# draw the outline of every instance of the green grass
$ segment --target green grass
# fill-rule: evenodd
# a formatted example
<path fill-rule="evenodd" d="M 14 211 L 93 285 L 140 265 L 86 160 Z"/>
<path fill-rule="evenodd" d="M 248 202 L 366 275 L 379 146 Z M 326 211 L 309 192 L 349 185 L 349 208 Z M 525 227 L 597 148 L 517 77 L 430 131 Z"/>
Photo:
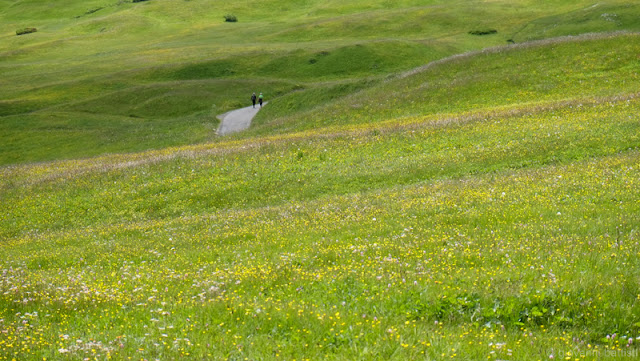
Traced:
<path fill-rule="evenodd" d="M 333 103 L 338 95 L 350 95 L 345 92 L 333 93 L 335 83 L 383 80 L 390 76 L 454 54 L 506 44 L 508 40 L 520 41 L 601 31 L 638 30 L 637 7 L 625 1 L 613 1 L 596 6 L 588 1 L 520 2 L 455 1 L 373 1 L 329 2 L 307 1 L 292 6 L 290 1 L 274 0 L 260 2 L 238 1 L 231 3 L 156 0 L 137 3 L 102 0 L 53 4 L 39 0 L 0 3 L 0 65 L 3 75 L 0 81 L 0 118 L 36 113 L 38 118 L 54 118 L 62 109 L 74 112 L 97 109 L 107 115 L 139 116 L 159 126 L 140 129 L 144 139 L 158 139 L 141 145 L 135 140 L 141 135 L 122 131 L 108 138 L 112 144 L 89 150 L 83 132 L 73 132 L 50 137 L 46 131 L 34 138 L 18 139 L 10 129 L 2 134 L 2 144 L 18 144 L 19 149 L 0 154 L 0 165 L 55 159 L 93 156 L 119 150 L 127 152 L 217 140 L 213 133 L 202 137 L 203 122 L 215 128 L 216 117 L 208 115 L 199 121 L 185 123 L 182 119 L 195 117 L 215 105 L 220 114 L 244 103 L 251 91 L 262 91 L 272 101 L 284 96 L 281 110 L 277 102 L 271 102 L 272 114 L 264 113 L 258 122 L 281 124 L 284 113 L 301 120 L 286 128 L 303 129 L 318 126 L 318 119 L 297 118 L 298 109 L 292 108 L 289 103 L 306 101 L 304 89 L 317 91 L 329 87 L 316 106 Z M 495 28 L 498 33 L 480 37 L 467 34 L 473 29 Z M 38 33 L 15 37 L 15 29 L 37 27 Z M 150 109 L 137 109 L 133 94 L 141 91 L 140 97 Z M 223 15 L 234 13 L 240 20 L 236 23 L 224 23 Z M 74 151 L 55 153 L 60 141 L 67 144 Z M 157 136 L 158 128 L 176 135 L 173 140 Z M 170 116 L 174 123 L 184 123 L 180 128 L 163 128 Z M 192 81 L 210 81 L 202 92 Z M 517 81 L 544 87 L 536 78 Z M 553 71 L 551 63 L 545 63 L 539 71 Z M 376 99 L 382 87 L 367 94 Z M 54 153 L 37 151 L 40 148 L 54 149 Z M 110 133 L 108 125 L 97 133 Z M 217 87 L 224 78 L 224 91 Z M 419 111 L 441 111 L 431 107 Z M 459 95 L 470 99 L 475 93 Z M 617 20 L 609 21 L 613 13 Z"/>
<path fill-rule="evenodd" d="M 25 104 L 14 104 L 28 113 L 4 116 L 0 128 L 5 140 L 0 147 L 4 164 L 93 156 L 109 153 L 140 151 L 196 142 L 205 142 L 215 137 L 218 121 L 216 115 L 247 105 L 250 101 L 241 102 L 239 99 L 257 87 L 267 90 L 272 94 L 285 93 L 296 87 L 295 84 L 268 80 L 256 82 L 219 80 L 208 80 L 158 83 L 129 87 L 89 98 L 82 96 L 91 92 L 90 88 L 73 83 L 59 85 L 55 91 L 69 100 L 65 105 L 52 105 L 45 111 L 27 111 L 32 107 L 39 107 L 40 100 Z M 104 87 L 119 88 L 123 84 L 111 84 Z M 33 91 L 33 96 L 37 96 L 38 91 Z"/>
<path fill-rule="evenodd" d="M 628 3 L 594 3 L 593 5 L 582 9 L 578 9 L 555 15 L 539 18 L 527 24 L 517 31 L 513 33 L 512 39 L 515 41 L 522 41 L 537 40 L 556 36 L 569 35 L 576 35 L 588 32 L 604 32 L 617 31 L 622 29 L 639 30 L 640 24 L 638 20 L 640 13 L 640 5 Z"/>
<path fill-rule="evenodd" d="M 328 196 L 363 192 L 433 179 L 457 178 L 469 174 L 477 174 L 571 162 L 593 157 L 612 155 L 640 147 L 638 101 L 615 104 L 590 105 L 576 109 L 562 109 L 513 117 L 503 116 L 484 121 L 452 122 L 448 125 L 435 124 L 407 132 L 402 128 L 377 131 L 373 128 L 356 136 L 347 133 L 324 140 L 319 136 L 263 145 L 253 150 L 221 155 L 211 159 L 151 164 L 131 172 L 98 175 L 86 184 L 82 177 L 79 184 L 68 180 L 62 175 L 63 182 L 43 183 L 44 188 L 29 188 L 31 193 L 49 194 L 50 200 L 32 198 L 24 205 L 35 218 L 55 226 L 46 231 L 55 231 L 59 228 L 95 224 L 97 220 L 72 213 L 68 215 L 49 212 L 62 199 L 78 199 L 79 204 L 69 205 L 71 209 L 79 208 L 94 216 L 102 215 L 107 222 L 114 222 L 126 215 L 134 221 L 202 214 L 218 209 L 271 206 L 289 202 L 307 201 Z M 10 222 L 0 227 L 10 236 L 17 236 L 33 228 L 34 221 L 8 209 L 5 215 Z M 9 205 L 23 197 L 23 189 L 10 187 L 4 191 Z M 5 180 L 21 183 L 21 179 L 7 172 Z M 188 179 L 165 176 L 185 171 Z M 149 155 L 141 158 L 153 158 L 158 156 Z M 60 169 L 68 168 L 63 162 Z M 96 194 L 95 188 L 103 190 Z"/>
<path fill-rule="evenodd" d="M 546 359 L 560 353 L 626 350 L 627 338 L 638 336 L 637 235 L 638 138 L 637 101 L 621 102 L 465 123 L 423 125 L 408 132 L 401 130 L 346 134 L 329 137 L 311 134 L 299 140 L 275 139 L 265 143 L 234 143 L 155 152 L 136 159 L 128 155 L 4 169 L 3 214 L 4 295 L 0 301 L 7 338 L 1 346 L 6 358 L 15 351 L 24 358 L 76 358 L 95 354 L 109 358 L 190 357 L 221 358 L 406 358 L 454 356 L 472 359 L 513 355 L 526 359 Z"/>
<path fill-rule="evenodd" d="M 164 360 L 183 359 L 206 360 L 419 360 L 453 359 L 470 360 L 628 359 L 637 356 L 640 339 L 639 224 L 640 109 L 637 5 L 627 2 L 545 1 L 298 1 L 228 2 L 151 0 L 137 3 L 101 0 L 63 3 L 0 0 L 0 360 Z M 251 92 L 264 91 L 269 102 L 248 131 L 228 137 L 216 136 L 216 115 L 247 105 Z M 38 33 L 15 36 L 15 29 L 38 27 Z M 496 29 L 494 34 L 471 36 L 468 31 Z M 236 14 L 238 23 L 224 23 L 224 14 Z"/>
<path fill-rule="evenodd" d="M 285 132 L 321 127 L 376 122 L 383 120 L 427 114 L 452 114 L 504 107 L 533 107 L 560 101 L 586 101 L 595 97 L 606 97 L 636 92 L 640 83 L 639 73 L 640 67 L 640 44 L 637 33 L 619 36 L 589 36 L 582 39 L 562 39 L 544 43 L 521 46 L 507 46 L 434 64 L 423 70 L 355 93 L 304 113 L 292 112 L 289 117 L 278 114 L 279 99 L 257 117 L 255 129 L 260 134 L 269 134 L 281 130 Z"/>

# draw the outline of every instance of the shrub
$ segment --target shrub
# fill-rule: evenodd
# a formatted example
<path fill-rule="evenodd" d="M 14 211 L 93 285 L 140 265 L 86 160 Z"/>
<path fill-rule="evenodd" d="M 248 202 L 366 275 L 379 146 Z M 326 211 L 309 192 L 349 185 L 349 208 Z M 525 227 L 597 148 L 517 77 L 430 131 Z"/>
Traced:
<path fill-rule="evenodd" d="M 149 0 L 134 0 L 131 2 L 135 3 L 140 2 L 147 1 Z"/>
<path fill-rule="evenodd" d="M 37 32 L 37 29 L 35 28 L 26 28 L 22 29 L 16 30 L 16 35 L 22 35 Z"/>
<path fill-rule="evenodd" d="M 86 11 L 85 14 L 85 15 L 89 15 L 99 11 L 105 8 L 103 7 L 96 7 L 98 8 L 94 8 Z"/>
<path fill-rule="evenodd" d="M 496 29 L 486 29 L 484 30 L 473 30 L 468 32 L 469 34 L 474 35 L 486 35 L 498 33 Z"/>
<path fill-rule="evenodd" d="M 237 17 L 235 15 L 231 14 L 228 14 L 224 16 L 225 22 L 237 22 Z"/>

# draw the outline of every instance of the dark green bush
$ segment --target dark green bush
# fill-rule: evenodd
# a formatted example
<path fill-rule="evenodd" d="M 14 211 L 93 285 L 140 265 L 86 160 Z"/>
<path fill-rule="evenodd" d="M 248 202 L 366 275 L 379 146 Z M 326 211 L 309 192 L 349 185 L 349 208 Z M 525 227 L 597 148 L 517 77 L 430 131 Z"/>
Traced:
<path fill-rule="evenodd" d="M 474 35 L 488 35 L 497 33 L 497 30 L 495 29 L 486 29 L 484 30 L 473 30 L 468 32 L 469 34 Z"/>
<path fill-rule="evenodd" d="M 134 0 L 131 2 L 135 3 L 140 2 L 147 1 L 149 0 Z"/>
<path fill-rule="evenodd" d="M 231 14 L 228 14 L 224 16 L 225 22 L 237 22 L 237 17 L 235 15 Z"/>
<path fill-rule="evenodd" d="M 101 10 L 105 8 L 103 7 L 96 7 L 98 8 L 94 8 L 86 11 L 85 14 L 86 15 L 92 14 Z"/>
<path fill-rule="evenodd" d="M 16 35 L 22 35 L 37 32 L 37 29 L 35 28 L 26 28 L 22 29 L 16 30 Z"/>

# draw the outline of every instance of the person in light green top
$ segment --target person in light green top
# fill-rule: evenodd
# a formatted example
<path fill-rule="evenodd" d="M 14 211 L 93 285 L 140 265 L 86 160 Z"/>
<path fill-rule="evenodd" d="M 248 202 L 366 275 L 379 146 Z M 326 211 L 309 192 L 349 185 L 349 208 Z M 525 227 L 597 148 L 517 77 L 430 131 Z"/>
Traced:
<path fill-rule="evenodd" d="M 261 91 L 258 97 L 260 107 L 262 107 L 263 103 L 263 95 Z"/>

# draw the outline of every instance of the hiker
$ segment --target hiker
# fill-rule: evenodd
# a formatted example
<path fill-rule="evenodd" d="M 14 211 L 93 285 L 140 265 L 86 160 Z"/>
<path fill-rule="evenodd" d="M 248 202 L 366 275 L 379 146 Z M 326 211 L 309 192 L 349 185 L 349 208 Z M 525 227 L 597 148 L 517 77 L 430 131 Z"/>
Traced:
<path fill-rule="evenodd" d="M 255 92 L 254 92 L 251 97 L 252 102 L 253 104 L 253 108 L 255 108 L 256 102 L 256 96 Z"/>
<path fill-rule="evenodd" d="M 262 92 L 260 92 L 259 97 L 259 103 L 261 109 L 263 102 L 263 96 Z"/>

